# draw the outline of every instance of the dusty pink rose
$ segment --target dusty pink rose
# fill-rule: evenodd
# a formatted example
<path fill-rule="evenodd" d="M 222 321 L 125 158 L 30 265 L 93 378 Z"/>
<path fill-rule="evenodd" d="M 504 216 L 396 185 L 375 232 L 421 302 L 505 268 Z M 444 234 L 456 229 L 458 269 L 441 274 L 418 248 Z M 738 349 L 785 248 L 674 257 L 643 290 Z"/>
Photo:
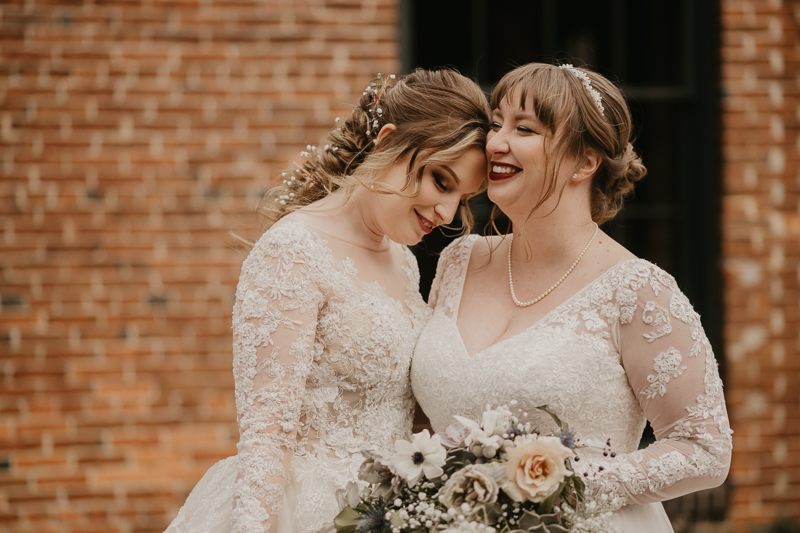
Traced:
<path fill-rule="evenodd" d="M 572 474 L 565 466 L 565 459 L 573 455 L 573 451 L 562 445 L 559 437 L 540 437 L 534 440 L 527 441 L 519 436 L 515 441 L 515 447 L 507 447 L 508 461 L 506 465 L 506 473 L 509 480 L 501 487 L 513 500 L 520 502 L 525 501 L 540 502 L 544 500 L 556 490 L 562 482 L 565 476 Z"/>

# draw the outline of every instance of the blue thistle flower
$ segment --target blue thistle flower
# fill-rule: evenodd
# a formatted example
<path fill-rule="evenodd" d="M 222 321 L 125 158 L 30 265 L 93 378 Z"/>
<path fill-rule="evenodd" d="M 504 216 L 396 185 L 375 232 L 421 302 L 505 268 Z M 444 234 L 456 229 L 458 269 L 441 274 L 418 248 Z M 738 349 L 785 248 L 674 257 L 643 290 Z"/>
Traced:
<path fill-rule="evenodd" d="M 575 441 L 574 434 L 569 431 L 560 431 L 562 432 L 558 435 L 561 440 L 562 445 L 568 448 L 573 449 Z"/>
<path fill-rule="evenodd" d="M 390 521 L 386 519 L 387 510 L 384 501 L 380 500 L 377 502 L 367 504 L 368 508 L 363 514 L 361 518 L 357 519 L 356 530 L 357 533 L 385 533 L 391 531 L 391 526 Z"/>
<path fill-rule="evenodd" d="M 513 440 L 517 436 L 522 436 L 528 434 L 525 430 L 523 425 L 515 423 L 512 423 L 509 428 L 507 432 L 509 440 Z"/>

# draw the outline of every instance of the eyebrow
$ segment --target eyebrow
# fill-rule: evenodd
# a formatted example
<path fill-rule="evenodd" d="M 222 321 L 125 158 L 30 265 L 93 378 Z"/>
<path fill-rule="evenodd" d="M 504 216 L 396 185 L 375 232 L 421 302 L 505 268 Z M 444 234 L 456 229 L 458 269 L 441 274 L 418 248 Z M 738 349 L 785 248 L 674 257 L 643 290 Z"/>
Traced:
<path fill-rule="evenodd" d="M 509 115 L 515 119 L 524 118 L 532 118 L 538 120 L 538 118 L 533 110 L 525 108 L 520 107 L 516 105 L 508 103 L 511 108 L 509 111 Z M 492 109 L 492 115 L 504 115 L 500 107 L 495 107 L 497 108 Z"/>
<path fill-rule="evenodd" d="M 460 186 L 460 181 L 457 175 L 456 174 L 449 166 L 445 165 L 439 165 L 448 172 L 456 183 L 457 186 Z"/>

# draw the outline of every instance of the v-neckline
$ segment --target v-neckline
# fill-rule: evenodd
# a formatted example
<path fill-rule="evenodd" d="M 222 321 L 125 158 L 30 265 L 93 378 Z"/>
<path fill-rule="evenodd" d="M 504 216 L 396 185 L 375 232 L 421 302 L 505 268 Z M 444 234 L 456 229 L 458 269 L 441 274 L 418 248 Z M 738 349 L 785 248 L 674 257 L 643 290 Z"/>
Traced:
<path fill-rule="evenodd" d="M 486 347 L 472 354 L 469 353 L 464 342 L 458 323 L 458 319 L 468 267 L 474 245 L 477 239 L 473 239 L 469 249 L 469 253 L 465 254 L 464 263 L 461 265 L 462 269 L 462 274 L 459 283 L 460 290 L 458 295 L 457 306 L 453 311 L 454 315 L 452 318 L 444 315 L 453 325 L 455 329 L 463 351 L 469 360 L 473 360 L 484 353 L 490 350 L 522 335 L 534 329 L 547 318 L 564 306 L 570 303 L 577 297 L 585 292 L 592 286 L 611 272 L 628 263 L 642 260 L 639 258 L 632 258 L 616 263 L 594 278 L 565 300 L 543 315 L 533 323 L 522 330 L 511 336 L 501 339 Z"/>

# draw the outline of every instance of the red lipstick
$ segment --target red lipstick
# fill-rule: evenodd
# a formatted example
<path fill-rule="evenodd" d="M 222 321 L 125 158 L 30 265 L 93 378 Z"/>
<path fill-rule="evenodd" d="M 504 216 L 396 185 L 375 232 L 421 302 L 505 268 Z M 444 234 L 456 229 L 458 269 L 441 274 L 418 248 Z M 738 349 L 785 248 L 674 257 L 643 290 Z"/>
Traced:
<path fill-rule="evenodd" d="M 492 181 L 501 181 L 512 177 L 521 172 L 520 168 L 506 163 L 498 162 L 490 162 L 488 178 Z"/>

